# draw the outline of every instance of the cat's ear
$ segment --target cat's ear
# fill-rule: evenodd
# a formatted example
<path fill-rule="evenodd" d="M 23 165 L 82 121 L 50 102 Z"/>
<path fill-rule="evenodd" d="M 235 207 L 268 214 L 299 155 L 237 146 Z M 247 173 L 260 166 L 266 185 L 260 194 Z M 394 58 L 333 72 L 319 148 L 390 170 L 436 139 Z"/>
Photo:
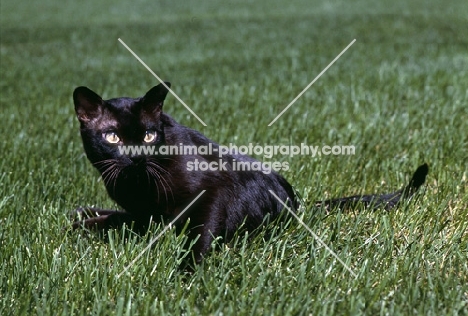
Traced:
<path fill-rule="evenodd" d="M 168 92 L 168 88 L 171 86 L 170 82 L 164 82 L 165 86 L 162 84 L 157 85 L 148 91 L 142 99 L 142 105 L 144 110 L 149 113 L 153 113 L 161 111 L 163 104 Z"/>
<path fill-rule="evenodd" d="M 73 94 L 73 98 L 75 107 L 75 111 L 80 122 L 87 122 L 92 120 L 98 117 L 102 112 L 102 106 L 104 102 L 100 96 L 88 88 L 82 86 L 75 89 Z"/>

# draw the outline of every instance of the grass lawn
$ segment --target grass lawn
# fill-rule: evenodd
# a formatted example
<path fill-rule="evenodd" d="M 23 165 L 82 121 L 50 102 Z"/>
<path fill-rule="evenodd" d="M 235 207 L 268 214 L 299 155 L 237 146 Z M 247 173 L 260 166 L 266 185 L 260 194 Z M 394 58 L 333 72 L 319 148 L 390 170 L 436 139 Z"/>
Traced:
<path fill-rule="evenodd" d="M 468 314 L 468 4 L 467 0 L 327 1 L 201 1 L 197 2 L 147 1 L 30 1 L 1 0 L 0 9 L 0 315 L 329 315 L 333 314 L 416 315 Z M 183 124 L 198 130 L 221 144 L 264 144 L 355 145 L 355 156 L 274 156 L 274 160 L 289 163 L 290 169 L 282 173 L 310 203 L 321 199 L 361 193 L 394 191 L 404 185 L 418 165 L 426 162 L 431 166 L 423 198 L 395 211 L 321 214 L 309 208 L 300 217 L 358 276 L 354 277 L 295 220 L 267 238 L 263 232 L 251 240 L 241 235 L 208 257 L 191 276 L 177 270 L 184 237 L 169 231 L 121 277 L 116 277 L 164 227 L 153 227 L 146 236 L 127 235 L 123 230 L 111 231 L 106 240 L 80 232 L 65 233 L 70 211 L 80 206 L 116 207 L 108 197 L 99 176 L 84 155 L 71 97 L 74 87 L 84 84 L 105 97 L 141 96 L 158 81 L 117 41 L 122 38 L 192 109 L 208 125 L 204 127 L 171 95 L 165 103 L 165 111 Z M 270 128 L 269 123 L 355 38 L 357 42 Z"/>

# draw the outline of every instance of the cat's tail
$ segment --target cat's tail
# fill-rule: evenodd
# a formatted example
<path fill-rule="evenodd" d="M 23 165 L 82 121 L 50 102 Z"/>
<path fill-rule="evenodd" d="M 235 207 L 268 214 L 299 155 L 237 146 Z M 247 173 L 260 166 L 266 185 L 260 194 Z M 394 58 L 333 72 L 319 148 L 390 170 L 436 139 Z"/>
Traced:
<path fill-rule="evenodd" d="M 408 184 L 403 188 L 395 192 L 387 194 L 358 195 L 317 202 L 315 206 L 323 207 L 328 211 L 335 209 L 346 209 L 358 207 L 359 205 L 363 205 L 366 207 L 370 207 L 374 209 L 384 209 L 389 210 L 399 205 L 400 203 L 410 199 L 424 183 L 429 170 L 429 166 L 425 163 L 417 168 Z"/>

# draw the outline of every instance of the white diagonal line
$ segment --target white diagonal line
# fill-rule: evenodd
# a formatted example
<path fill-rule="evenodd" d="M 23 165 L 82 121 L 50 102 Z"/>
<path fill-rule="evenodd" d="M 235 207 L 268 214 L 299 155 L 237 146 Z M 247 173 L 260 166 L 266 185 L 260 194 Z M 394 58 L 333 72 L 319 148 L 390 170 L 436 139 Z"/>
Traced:
<path fill-rule="evenodd" d="M 191 108 L 187 106 L 183 100 L 179 98 L 179 96 L 174 93 L 162 80 L 162 79 L 153 72 L 143 61 L 139 56 L 135 53 L 119 38 L 118 37 L 118 41 L 136 58 L 153 76 L 178 100 L 182 105 L 186 107 L 187 110 L 205 126 L 207 126 L 194 112 Z"/>
<path fill-rule="evenodd" d="M 357 275 L 351 270 L 351 268 L 342 261 L 335 252 L 328 247 L 305 223 L 281 200 L 272 190 L 268 191 L 289 211 L 300 223 L 300 224 L 304 226 L 314 238 L 342 264 L 356 279 Z"/>
<path fill-rule="evenodd" d="M 141 258 L 145 252 L 149 250 L 154 243 L 168 230 L 169 230 L 176 221 L 186 212 L 195 201 L 197 201 L 200 196 L 206 192 L 206 190 L 203 190 L 194 200 L 165 227 L 157 236 L 153 238 L 150 242 L 137 257 L 128 264 L 121 273 L 117 275 L 118 278 L 122 275 L 134 264 Z"/>
<path fill-rule="evenodd" d="M 270 126 L 277 120 L 305 93 L 322 75 L 340 58 L 346 51 L 351 45 L 353 45 L 356 40 L 357 39 L 354 39 L 334 60 L 311 82 L 310 82 L 308 86 L 299 93 L 296 98 L 292 100 L 288 106 L 279 114 L 278 115 L 268 126 Z"/>

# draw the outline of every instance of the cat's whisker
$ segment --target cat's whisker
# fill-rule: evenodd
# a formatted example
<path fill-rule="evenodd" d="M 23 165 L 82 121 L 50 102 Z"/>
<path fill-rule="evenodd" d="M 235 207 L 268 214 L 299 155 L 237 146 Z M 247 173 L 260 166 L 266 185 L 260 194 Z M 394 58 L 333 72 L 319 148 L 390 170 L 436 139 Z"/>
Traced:
<path fill-rule="evenodd" d="M 111 175 L 113 180 L 113 193 L 115 194 L 116 185 L 118 177 L 122 168 L 119 167 L 115 165 L 114 167 Z"/>
<path fill-rule="evenodd" d="M 116 167 L 116 162 L 112 160 L 113 161 L 102 161 L 100 162 L 102 167 L 105 169 L 101 172 L 102 174 L 110 172 L 112 169 Z"/>
<path fill-rule="evenodd" d="M 170 173 L 165 169 L 161 166 L 159 164 L 155 163 L 153 166 L 157 175 L 160 180 L 165 192 L 166 198 L 166 202 L 169 203 L 168 198 L 168 193 L 167 195 L 168 190 L 171 195 L 173 203 L 174 201 L 175 203 L 174 195 L 172 189 L 173 185 L 171 177 L 169 177 L 170 185 L 167 179 L 164 175 L 159 172 L 162 171 L 167 175 L 170 176 Z"/>
<path fill-rule="evenodd" d="M 149 165 L 145 170 L 145 171 L 148 177 L 148 184 L 150 187 L 152 179 L 156 186 L 157 197 L 158 202 L 160 197 L 160 196 L 158 183 L 150 176 L 154 176 L 153 175 L 152 171 L 151 171 Z"/>
<path fill-rule="evenodd" d="M 171 174 L 162 166 L 156 162 L 155 161 L 151 161 L 151 165 L 155 168 L 158 173 L 163 173 L 170 177 L 168 179 L 171 185 L 166 181 L 168 180 L 163 177 L 163 178 L 168 186 L 170 188 L 171 188 L 173 184 Z"/>
<path fill-rule="evenodd" d="M 148 165 L 151 165 L 155 167 L 159 170 L 167 174 L 168 175 L 170 175 L 170 173 L 154 159 L 149 159 L 147 162 Z"/>
<path fill-rule="evenodd" d="M 172 187 L 173 183 L 171 177 L 169 177 L 169 180 L 172 185 L 169 184 L 167 180 L 161 173 L 165 173 L 166 175 L 170 176 L 170 173 L 162 166 L 156 161 L 152 160 L 148 160 L 148 166 L 152 166 L 150 167 L 153 168 L 156 175 L 161 182 L 165 191 L 166 197 L 166 202 L 169 203 L 168 199 L 167 192 L 166 188 L 168 188 L 172 197 L 173 202 L 175 202 L 174 195 L 172 191 Z"/>
<path fill-rule="evenodd" d="M 108 166 L 116 163 L 117 161 L 114 159 L 106 159 L 104 160 L 98 161 L 93 163 L 94 166 L 99 167 L 101 166 L 102 167 Z"/>
<path fill-rule="evenodd" d="M 101 176 L 106 186 L 107 187 L 111 185 L 111 183 L 113 188 L 113 192 L 115 195 L 116 181 L 117 183 L 118 174 L 120 173 L 121 169 L 117 164 L 115 159 L 109 159 L 107 160 L 100 161 L 94 164 L 96 165 L 100 165 L 101 168 L 105 168 L 105 169 L 101 171 Z"/>
<path fill-rule="evenodd" d="M 114 194 L 115 192 L 115 184 L 117 175 L 115 174 L 116 172 L 115 168 L 116 169 L 118 169 L 117 174 L 120 170 L 120 169 L 117 165 L 117 161 L 114 159 L 108 159 L 104 160 L 93 163 L 97 168 L 101 170 L 101 176 L 106 186 L 112 182 L 114 182 Z M 100 169 L 104 168 L 104 170 Z"/>
<path fill-rule="evenodd" d="M 110 180 L 112 173 L 113 168 L 114 170 L 114 166 L 112 165 L 108 167 L 101 173 L 101 176 L 103 180 L 105 185 L 109 184 L 109 180 Z"/>
<path fill-rule="evenodd" d="M 158 179 L 160 183 L 164 192 L 166 199 L 166 204 L 168 201 L 168 199 L 166 187 L 162 181 L 161 180 L 162 178 L 158 171 L 152 166 L 148 166 L 148 168 L 147 170 L 152 174 L 154 178 L 154 182 L 157 188 L 158 196 L 158 202 L 160 197 L 159 194 L 159 190 Z"/>

